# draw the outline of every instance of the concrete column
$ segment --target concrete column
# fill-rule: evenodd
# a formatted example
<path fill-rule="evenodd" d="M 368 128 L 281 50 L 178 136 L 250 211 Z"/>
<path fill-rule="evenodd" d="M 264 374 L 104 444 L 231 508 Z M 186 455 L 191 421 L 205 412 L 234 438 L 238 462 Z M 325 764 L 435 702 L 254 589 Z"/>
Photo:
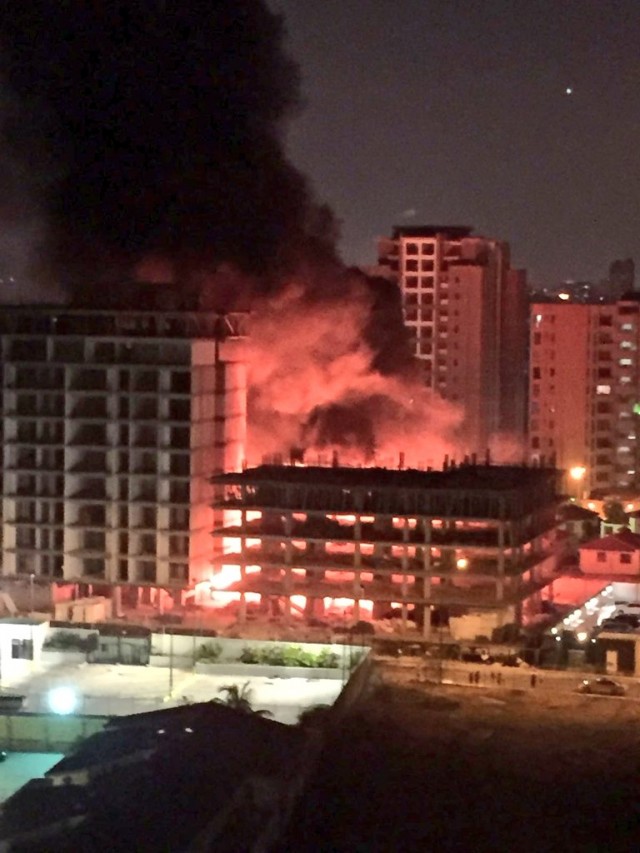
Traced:
<path fill-rule="evenodd" d="M 401 592 L 402 596 L 401 609 L 401 629 L 404 633 L 407 628 L 407 605 L 406 603 L 407 587 L 408 554 L 407 553 L 409 538 L 409 525 L 408 520 L 405 517 L 402 530 L 403 545 L 402 562 L 402 583 Z"/>
<path fill-rule="evenodd" d="M 431 635 L 431 529 L 431 518 L 423 518 L 422 523 L 424 531 L 423 565 L 422 592 L 422 596 L 424 601 L 423 608 L 423 637 L 428 640 Z"/>

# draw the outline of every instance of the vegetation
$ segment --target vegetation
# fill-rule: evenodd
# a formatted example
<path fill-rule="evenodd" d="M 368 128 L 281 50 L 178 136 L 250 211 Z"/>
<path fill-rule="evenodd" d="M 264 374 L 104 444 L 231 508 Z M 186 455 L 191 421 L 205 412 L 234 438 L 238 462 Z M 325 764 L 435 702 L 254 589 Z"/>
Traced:
<path fill-rule="evenodd" d="M 284 646 L 244 647 L 239 657 L 240 662 L 250 664 L 314 668 L 337 668 L 340 664 L 340 659 L 338 655 L 326 649 L 322 650 L 318 653 L 308 651 L 299 646 L 292 645 Z"/>
<path fill-rule="evenodd" d="M 621 503 L 617 501 L 608 501 L 604 503 L 603 510 L 606 522 L 618 525 L 626 525 L 629 519 Z"/>
<path fill-rule="evenodd" d="M 222 653 L 223 649 L 222 645 L 219 643 L 203 643 L 198 649 L 196 653 L 196 660 L 206 663 L 214 663 L 218 661 Z"/>
<path fill-rule="evenodd" d="M 252 693 L 249 680 L 240 687 L 235 684 L 227 685 L 220 688 L 219 693 L 223 695 L 214 699 L 213 702 L 247 713 L 252 713 L 264 717 L 271 716 L 270 712 L 265 709 L 254 709 L 252 703 Z"/>
<path fill-rule="evenodd" d="M 65 651 L 80 651 L 85 652 L 88 648 L 89 636 L 82 636 L 71 631 L 58 631 L 47 638 L 44 644 L 45 649 Z"/>

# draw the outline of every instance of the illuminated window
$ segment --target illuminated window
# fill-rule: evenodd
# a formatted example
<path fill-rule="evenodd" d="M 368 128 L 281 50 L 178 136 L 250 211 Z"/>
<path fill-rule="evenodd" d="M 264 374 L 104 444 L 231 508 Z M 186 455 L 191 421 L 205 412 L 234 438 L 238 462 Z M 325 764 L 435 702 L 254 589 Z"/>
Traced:
<path fill-rule="evenodd" d="M 606 385 L 602 384 L 604 385 L 597 385 L 596 388 L 596 393 L 599 395 L 607 395 L 611 393 L 611 387 L 610 385 Z"/>
<path fill-rule="evenodd" d="M 619 364 L 622 366 L 630 366 L 633 364 L 633 360 L 629 358 L 623 358 L 619 360 Z"/>
<path fill-rule="evenodd" d="M 632 378 L 629 376 L 624 376 L 620 377 L 620 383 L 623 384 L 628 384 L 632 382 Z"/>
<path fill-rule="evenodd" d="M 634 329 L 634 325 L 630 323 L 626 323 L 621 325 L 621 329 L 624 331 L 631 331 Z"/>

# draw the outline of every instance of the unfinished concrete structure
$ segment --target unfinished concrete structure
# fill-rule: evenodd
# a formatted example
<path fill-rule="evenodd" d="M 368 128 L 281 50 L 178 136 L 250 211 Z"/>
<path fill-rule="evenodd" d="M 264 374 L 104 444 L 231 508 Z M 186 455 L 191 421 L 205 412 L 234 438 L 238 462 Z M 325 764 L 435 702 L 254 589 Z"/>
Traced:
<path fill-rule="evenodd" d="M 53 585 L 78 582 L 105 587 L 123 585 L 135 590 L 165 588 L 176 597 L 210 572 L 212 509 L 211 474 L 242 467 L 246 425 L 246 373 L 242 351 L 246 314 L 220 315 L 199 309 L 196 294 L 156 285 L 130 287 L 123 302 L 96 311 L 64 306 L 5 306 L 0 309 L 0 344 L 2 352 L 2 578 L 48 579 Z"/>
<path fill-rule="evenodd" d="M 461 633 L 490 636 L 498 628 L 520 622 L 523 599 L 535 595 L 555 574 L 562 545 L 556 536 L 556 513 L 560 501 L 556 491 L 557 472 L 553 469 L 472 465 L 435 472 L 408 470 L 267 466 L 213 477 L 218 525 L 213 532 L 217 548 L 214 564 L 221 573 L 231 565 L 239 567 L 240 580 L 227 588 L 242 593 L 240 615 L 245 596 L 258 594 L 270 603 L 272 612 L 289 616 L 293 608 L 319 618 L 338 601 L 349 619 L 378 618 L 395 611 L 406 628 L 408 617 L 415 620 L 428 638 L 432 625 L 448 623 L 452 630 L 464 619 L 468 628 Z"/>

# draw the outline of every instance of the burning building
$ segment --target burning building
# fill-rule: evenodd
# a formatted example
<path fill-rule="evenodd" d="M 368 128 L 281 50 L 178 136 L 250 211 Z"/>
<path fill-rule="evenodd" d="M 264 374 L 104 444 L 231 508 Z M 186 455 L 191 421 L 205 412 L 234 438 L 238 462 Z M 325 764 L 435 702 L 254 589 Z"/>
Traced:
<path fill-rule="evenodd" d="M 508 624 L 520 624 L 523 601 L 546 585 L 557 569 L 556 515 L 559 499 L 556 490 L 556 473 L 553 469 L 470 465 L 437 471 L 267 465 L 213 477 L 218 525 L 213 532 L 216 547 L 210 593 L 223 588 L 240 600 L 240 619 L 246 614 L 246 600 L 260 600 L 274 615 L 322 618 L 330 614 L 351 621 L 397 615 L 405 628 L 411 618 L 428 638 L 432 625 L 448 622 L 453 635 L 488 636 Z"/>
<path fill-rule="evenodd" d="M 3 307 L 0 311 L 0 344 L 2 348 L 2 578 L 47 580 L 53 584 L 83 584 L 114 589 L 126 586 L 135 601 L 162 587 L 176 595 L 208 574 L 211 556 L 210 532 L 213 527 L 211 473 L 241 468 L 245 446 L 246 369 L 243 354 L 246 315 L 236 314 L 223 317 L 199 309 L 193 294 L 172 288 L 131 286 L 126 308 L 116 302 L 100 310 L 55 306 Z"/>

